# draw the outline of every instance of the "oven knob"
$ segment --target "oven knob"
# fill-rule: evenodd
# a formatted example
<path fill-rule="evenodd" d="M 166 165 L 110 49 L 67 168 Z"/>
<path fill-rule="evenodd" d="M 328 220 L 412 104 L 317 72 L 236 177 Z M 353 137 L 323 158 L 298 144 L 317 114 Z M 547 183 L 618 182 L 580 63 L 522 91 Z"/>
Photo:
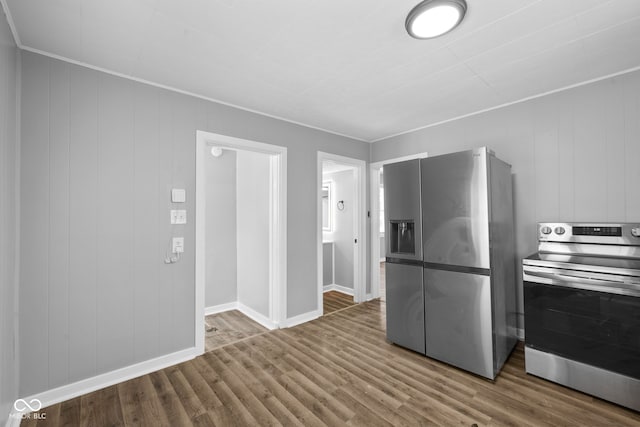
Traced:
<path fill-rule="evenodd" d="M 546 235 L 550 234 L 552 230 L 550 227 L 546 226 L 541 228 L 541 232 Z"/>
<path fill-rule="evenodd" d="M 640 227 L 636 228 L 634 228 L 631 230 L 631 234 L 635 237 L 640 237 Z"/>
<path fill-rule="evenodd" d="M 563 235 L 565 233 L 565 229 L 562 227 L 556 227 L 554 231 L 555 231 L 555 233 L 559 235 Z"/>

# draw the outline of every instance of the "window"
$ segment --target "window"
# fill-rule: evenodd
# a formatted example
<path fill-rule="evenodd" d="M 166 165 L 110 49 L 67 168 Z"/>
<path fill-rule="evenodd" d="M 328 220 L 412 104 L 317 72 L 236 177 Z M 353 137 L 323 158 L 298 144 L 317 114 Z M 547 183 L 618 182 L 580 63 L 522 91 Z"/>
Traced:
<path fill-rule="evenodd" d="M 332 192 L 332 181 L 325 181 L 322 185 L 322 227 L 323 231 L 332 231 Z"/>
<path fill-rule="evenodd" d="M 385 226 L 384 205 L 384 188 L 381 181 L 379 192 L 379 230 L 380 234 L 384 234 L 385 230 Z"/>

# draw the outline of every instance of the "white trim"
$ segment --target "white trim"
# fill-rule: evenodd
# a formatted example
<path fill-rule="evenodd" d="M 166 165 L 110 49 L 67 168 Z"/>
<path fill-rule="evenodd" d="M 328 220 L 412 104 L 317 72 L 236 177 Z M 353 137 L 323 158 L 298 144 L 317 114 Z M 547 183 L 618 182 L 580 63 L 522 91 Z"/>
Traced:
<path fill-rule="evenodd" d="M 287 283 L 287 224 L 287 148 L 280 147 L 278 155 L 272 155 L 270 173 L 271 190 L 270 205 L 270 220 L 271 226 L 269 231 L 270 247 L 269 255 L 270 273 L 269 317 L 276 325 L 286 319 Z"/>
<path fill-rule="evenodd" d="M 205 228 L 206 200 L 206 193 L 205 189 L 206 175 L 204 151 L 204 140 L 198 130 L 196 133 L 196 156 L 195 219 L 195 311 L 195 333 L 194 342 L 199 354 L 203 354 L 205 349 L 205 326 L 204 322 L 205 310 L 206 258 L 205 249 L 206 249 Z"/>
<path fill-rule="evenodd" d="M 21 250 L 20 230 L 21 228 L 21 205 L 20 200 L 21 194 L 20 190 L 21 186 L 21 144 L 22 138 L 21 131 L 22 116 L 21 118 L 22 104 L 22 60 L 20 51 L 17 52 L 18 56 L 16 66 L 16 140 L 14 141 L 15 147 L 15 185 L 14 202 L 15 227 L 16 232 L 15 241 L 14 276 L 13 291 L 14 293 L 13 320 L 14 329 L 13 334 L 14 376 L 13 391 L 16 397 L 19 392 L 20 368 L 21 364 L 20 351 L 20 327 L 19 316 L 20 298 Z"/>
<path fill-rule="evenodd" d="M 12 408 L 9 414 L 6 422 L 5 427 L 19 427 L 21 423 L 22 419 L 18 416 L 16 414 L 15 410 Z"/>
<path fill-rule="evenodd" d="M 309 312 L 298 315 L 287 319 L 282 323 L 280 325 L 281 328 L 286 328 L 293 327 L 306 322 L 314 320 L 322 316 L 322 313 L 317 310 L 314 310 Z"/>
<path fill-rule="evenodd" d="M 23 49 L 25 48 L 22 44 L 13 19 L 7 4 L 6 0 L 0 0 L 0 4 L 1 4 L 3 9 L 6 16 L 7 21 L 14 39 L 14 41 L 18 48 Z"/>
<path fill-rule="evenodd" d="M 214 145 L 233 150 L 245 150 L 271 155 L 270 176 L 271 195 L 270 199 L 269 260 L 269 316 L 263 316 L 238 302 L 238 309 L 251 318 L 271 329 L 275 328 L 286 318 L 287 258 L 287 147 L 278 146 L 199 130 L 196 133 L 196 217 L 195 222 L 196 240 L 195 271 L 196 285 L 195 342 L 200 354 L 204 352 L 204 333 L 206 266 L 206 192 L 205 157 L 208 153 L 207 147 Z M 247 308 L 247 312 L 243 311 L 243 307 Z"/>
<path fill-rule="evenodd" d="M 640 70 L 640 66 L 630 68 L 620 71 L 573 84 L 520 99 L 437 122 L 374 139 L 368 139 L 354 136 L 297 121 L 235 104 L 158 83 L 93 65 L 66 57 L 23 45 L 20 41 L 6 6 L 6 0 L 0 0 L 4 7 L 11 30 L 17 45 L 20 49 L 52 58 L 119 77 L 201 99 L 241 110 L 300 126 L 347 138 L 360 142 L 374 143 L 399 136 L 473 116 L 510 106 L 546 96 L 627 74 Z"/>
<path fill-rule="evenodd" d="M 237 305 L 237 309 L 246 316 L 270 330 L 277 329 L 279 326 L 279 324 L 274 322 L 268 317 L 249 307 L 245 305 L 238 301 Z"/>
<path fill-rule="evenodd" d="M 111 70 L 38 49 L 27 46 L 22 44 L 7 4 L 5 0 L 0 0 L 2 6 L 5 12 L 9 26 L 15 42 L 19 49 L 35 53 L 80 66 L 141 83 L 175 92 L 245 111 L 274 119 L 309 128 L 361 142 L 367 142 L 371 144 L 388 139 L 469 117 L 499 109 L 538 98 L 583 86 L 634 72 L 640 70 L 640 66 L 633 67 L 623 70 L 544 92 L 520 99 L 437 122 L 378 138 L 370 139 L 349 135 L 275 115 L 220 100 L 158 83 Z"/>
<path fill-rule="evenodd" d="M 354 289 L 352 288 L 347 287 L 335 284 L 331 284 L 329 285 L 325 285 L 323 288 L 323 292 L 325 292 L 336 291 L 347 295 L 354 296 Z"/>
<path fill-rule="evenodd" d="M 640 70 L 640 66 L 636 66 L 631 68 L 580 82 L 537 94 L 527 97 L 498 105 L 440 121 L 401 132 L 372 140 L 367 141 L 373 143 L 418 131 L 462 119 L 507 107 L 549 95 L 580 87 L 633 72 Z"/>
<path fill-rule="evenodd" d="M 393 158 L 389 159 L 382 160 L 370 163 L 370 167 L 373 168 L 379 169 L 383 166 L 388 164 L 406 161 L 408 160 L 419 159 L 428 157 L 428 152 L 420 152 L 422 153 L 411 154 Z"/>
<path fill-rule="evenodd" d="M 516 330 L 517 336 L 520 341 L 524 341 L 525 340 L 524 329 L 522 328 L 516 328 Z"/>
<path fill-rule="evenodd" d="M 243 304 L 237 301 L 208 307 L 204 309 L 205 316 L 229 311 L 233 310 L 237 310 L 254 321 L 271 330 L 278 328 L 278 324 L 274 323 L 270 318 Z"/>
<path fill-rule="evenodd" d="M 90 64 L 52 53 L 44 51 L 27 46 L 18 45 L 23 50 L 38 54 L 101 72 L 163 89 L 212 102 L 266 117 L 304 127 L 343 137 L 359 142 L 371 142 L 364 139 L 352 136 L 316 126 L 260 111 L 217 99 L 191 92 L 183 90 L 170 86 L 137 77 Z"/>
<path fill-rule="evenodd" d="M 367 241 L 366 216 L 366 190 L 367 186 L 366 177 L 366 161 L 334 154 L 318 151 L 317 158 L 316 201 L 317 216 L 316 220 L 317 276 L 317 311 L 323 314 L 323 253 L 322 246 L 323 242 L 322 223 L 322 199 L 321 194 L 323 178 L 322 167 L 323 160 L 354 166 L 354 184 L 355 188 L 354 195 L 354 238 L 359 242 L 354 245 L 354 302 L 364 301 L 366 292 L 366 269 L 367 259 L 366 255 Z"/>
<path fill-rule="evenodd" d="M 370 213 L 371 218 L 370 222 L 371 244 L 370 250 L 371 268 L 371 292 L 367 295 L 367 299 L 372 299 L 380 297 L 379 262 L 372 261 L 378 259 L 384 262 L 384 257 L 380 250 L 380 235 L 379 212 L 380 208 L 379 203 L 379 194 L 380 184 L 379 174 L 380 168 L 386 164 L 409 160 L 424 158 L 429 157 L 426 151 L 421 153 L 413 154 L 376 162 L 369 164 L 370 175 L 369 179 L 370 185 Z"/>
<path fill-rule="evenodd" d="M 122 368 L 82 380 L 66 385 L 22 398 L 29 403 L 33 399 L 39 399 L 43 408 L 55 404 L 110 386 L 135 378 L 193 359 L 199 355 L 197 347 L 193 347 L 141 362 Z M 16 417 L 9 416 L 9 420 Z M 8 421 L 7 425 L 11 425 Z"/>
<path fill-rule="evenodd" d="M 227 303 L 226 303 L 213 306 L 205 307 L 204 311 L 204 315 L 206 316 L 233 310 L 237 310 L 239 309 L 237 300 L 233 302 Z"/>

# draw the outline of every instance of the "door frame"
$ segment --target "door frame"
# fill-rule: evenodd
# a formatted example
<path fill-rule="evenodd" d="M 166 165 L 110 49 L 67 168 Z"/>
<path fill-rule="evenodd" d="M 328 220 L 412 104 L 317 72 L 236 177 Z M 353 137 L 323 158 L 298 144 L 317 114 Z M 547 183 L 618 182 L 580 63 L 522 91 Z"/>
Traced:
<path fill-rule="evenodd" d="M 280 146 L 198 130 L 196 134 L 196 201 L 195 234 L 196 238 L 195 271 L 196 290 L 195 297 L 195 343 L 198 354 L 204 353 L 205 330 L 205 294 L 206 272 L 206 187 L 205 156 L 209 153 L 206 148 L 214 146 L 236 150 L 246 150 L 270 155 L 270 179 L 269 228 L 269 320 L 274 328 L 278 328 L 286 319 L 287 291 L 287 148 Z"/>
<path fill-rule="evenodd" d="M 382 167 L 387 164 L 416 159 L 420 159 L 428 157 L 428 152 L 414 154 L 370 163 L 369 173 L 370 171 L 370 198 L 371 216 L 370 227 L 371 243 L 370 247 L 371 261 L 371 292 L 365 296 L 367 300 L 378 298 L 380 297 L 380 276 L 379 267 L 381 256 L 380 245 L 379 241 L 380 235 L 379 229 L 380 225 L 379 216 L 380 207 L 379 200 L 379 189 L 380 185 L 379 172 Z"/>
<path fill-rule="evenodd" d="M 355 192 L 354 196 L 355 204 L 353 221 L 354 229 L 354 237 L 358 243 L 354 245 L 354 302 L 358 303 L 365 300 L 366 290 L 366 265 L 367 259 L 366 255 L 367 241 L 366 219 L 367 215 L 366 206 L 366 162 L 362 160 L 325 152 L 317 151 L 317 172 L 316 193 L 317 215 L 316 229 L 317 243 L 317 312 L 320 317 L 323 313 L 323 254 L 322 215 L 322 185 L 323 181 L 322 170 L 323 161 L 332 161 L 354 167 L 354 182 Z"/>

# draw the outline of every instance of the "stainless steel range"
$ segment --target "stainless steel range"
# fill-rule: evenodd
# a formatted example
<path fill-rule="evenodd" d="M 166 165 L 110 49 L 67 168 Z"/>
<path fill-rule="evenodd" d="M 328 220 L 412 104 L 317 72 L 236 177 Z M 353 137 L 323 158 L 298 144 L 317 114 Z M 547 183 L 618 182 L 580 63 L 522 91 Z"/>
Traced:
<path fill-rule="evenodd" d="M 636 410 L 640 412 L 640 224 L 542 223 L 538 225 L 539 252 L 523 260 L 525 323 L 525 364 L 527 373 L 535 375 Z"/>

